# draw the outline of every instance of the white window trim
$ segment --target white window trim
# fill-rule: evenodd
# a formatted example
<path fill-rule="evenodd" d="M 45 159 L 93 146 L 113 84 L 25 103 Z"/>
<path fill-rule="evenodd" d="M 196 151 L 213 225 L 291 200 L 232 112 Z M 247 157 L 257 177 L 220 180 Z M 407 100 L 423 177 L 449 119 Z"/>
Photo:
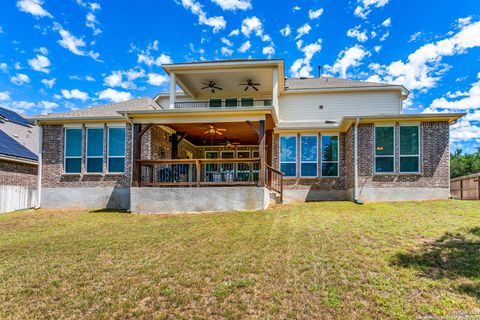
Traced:
<path fill-rule="evenodd" d="M 421 156 L 421 135 L 420 124 L 418 123 L 403 123 L 399 125 L 399 172 L 402 174 L 416 174 L 421 172 L 421 160 L 420 162 Z M 418 139 L 417 143 L 418 149 L 417 147 L 418 153 L 415 155 L 402 155 L 401 150 L 401 135 L 400 131 L 402 126 L 407 127 L 417 127 L 418 131 Z M 418 170 L 416 171 L 402 171 L 401 168 L 401 158 L 403 157 L 417 157 L 418 159 Z"/>
<path fill-rule="evenodd" d="M 86 143 L 85 150 L 85 170 L 87 174 L 103 174 L 104 172 L 104 157 L 105 143 L 105 139 L 104 134 L 105 136 L 105 130 L 103 125 L 90 125 L 86 127 L 85 140 L 85 145 Z M 88 153 L 88 133 L 89 129 L 103 129 L 102 140 L 102 155 L 100 156 L 89 156 Z M 100 172 L 88 172 L 88 160 L 90 159 L 102 159 L 102 171 Z"/>
<path fill-rule="evenodd" d="M 80 172 L 66 172 L 66 165 L 67 159 L 79 159 L 82 164 L 82 155 L 83 127 L 80 125 L 64 125 L 64 157 L 63 170 L 63 174 L 68 175 L 78 175 L 82 173 L 82 165 L 81 165 L 80 170 Z M 67 142 L 67 136 L 66 134 L 68 129 L 77 129 L 81 130 L 81 134 L 82 138 L 80 142 L 80 156 L 67 156 L 66 154 Z"/>
<path fill-rule="evenodd" d="M 393 123 L 385 123 L 383 124 L 375 124 L 374 128 L 373 147 L 374 162 L 373 165 L 373 171 L 375 175 L 388 175 L 395 174 L 396 172 L 395 146 L 396 136 L 396 125 Z M 392 127 L 393 129 L 393 154 L 391 155 L 377 155 L 376 152 L 376 128 L 378 128 L 379 127 Z M 392 157 L 393 159 L 393 171 L 387 172 L 377 172 L 376 168 L 376 164 L 377 158 L 389 158 Z"/>
<path fill-rule="evenodd" d="M 126 169 L 126 126 L 111 126 L 107 125 L 107 142 L 106 140 L 107 148 L 107 174 L 120 174 L 125 173 Z M 110 156 L 109 151 L 110 139 L 109 141 L 110 134 L 110 130 L 111 128 L 116 129 L 125 129 L 124 148 L 124 155 L 122 156 Z M 123 158 L 124 160 L 124 171 L 117 171 L 119 172 L 114 171 L 110 171 L 110 161 L 109 163 L 110 158 Z"/>
<path fill-rule="evenodd" d="M 320 135 L 320 147 L 321 151 L 320 156 L 320 169 L 319 167 L 320 172 L 320 176 L 324 178 L 336 178 L 340 177 L 340 168 L 339 163 L 340 155 L 339 151 L 340 147 L 340 138 L 338 133 L 325 133 Z M 328 136 L 333 137 L 333 136 L 337 137 L 337 160 L 335 161 L 324 161 L 323 158 L 323 141 L 322 141 L 324 136 Z M 323 163 L 336 163 L 337 165 L 337 175 L 333 176 L 324 176 L 322 171 Z"/>
<path fill-rule="evenodd" d="M 299 142 L 300 148 L 299 157 L 300 167 L 299 165 L 300 173 L 300 177 L 305 178 L 314 178 L 318 177 L 318 156 L 319 156 L 318 149 L 318 135 L 312 134 L 301 134 L 299 138 Z M 302 161 L 302 137 L 315 137 L 316 139 L 316 160 L 312 161 Z M 302 164 L 305 164 L 312 164 L 312 163 L 316 164 L 317 168 L 316 173 L 317 171 L 317 175 L 303 175 L 302 172 Z"/>
<path fill-rule="evenodd" d="M 289 135 L 280 135 L 279 138 L 278 148 L 279 162 L 279 169 L 281 172 L 281 167 L 282 163 L 291 163 L 295 164 L 295 175 L 293 176 L 288 176 L 284 175 L 284 178 L 287 179 L 297 178 L 299 174 L 297 166 L 298 150 L 298 136 L 295 134 L 291 134 Z M 283 137 L 294 137 L 295 139 L 295 161 L 281 161 L 281 138 Z"/>

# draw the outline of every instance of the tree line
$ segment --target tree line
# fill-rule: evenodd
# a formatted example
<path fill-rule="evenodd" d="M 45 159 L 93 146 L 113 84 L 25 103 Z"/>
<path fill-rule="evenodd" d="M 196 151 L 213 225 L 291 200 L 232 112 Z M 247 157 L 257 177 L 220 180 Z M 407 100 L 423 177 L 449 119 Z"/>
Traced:
<path fill-rule="evenodd" d="M 480 146 L 475 153 L 463 153 L 461 149 L 457 149 L 454 153 L 451 154 L 450 161 L 450 177 L 453 178 L 467 175 L 480 172 Z"/>

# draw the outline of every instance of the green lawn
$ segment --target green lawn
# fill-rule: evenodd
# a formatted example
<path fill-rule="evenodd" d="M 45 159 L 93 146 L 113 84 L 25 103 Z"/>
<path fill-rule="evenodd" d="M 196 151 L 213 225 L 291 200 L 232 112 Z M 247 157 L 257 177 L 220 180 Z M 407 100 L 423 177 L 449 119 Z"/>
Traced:
<path fill-rule="evenodd" d="M 413 318 L 428 315 L 445 315 L 457 312 L 480 312 L 480 202 L 442 201 L 357 205 L 347 202 L 310 203 L 279 207 L 263 212 L 160 216 L 105 212 L 45 210 L 0 214 L 0 318 L 29 319 L 85 318 L 89 319 L 132 318 L 200 319 L 223 318 L 293 319 L 330 318 L 350 319 Z"/>

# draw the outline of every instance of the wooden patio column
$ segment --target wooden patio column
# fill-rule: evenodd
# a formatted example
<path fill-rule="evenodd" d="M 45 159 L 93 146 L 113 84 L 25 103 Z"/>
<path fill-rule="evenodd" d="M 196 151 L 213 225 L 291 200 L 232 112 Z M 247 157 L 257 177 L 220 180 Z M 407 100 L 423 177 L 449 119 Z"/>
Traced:
<path fill-rule="evenodd" d="M 265 186 L 265 133 L 265 120 L 260 120 L 259 123 L 258 135 L 259 139 L 259 156 L 260 160 L 259 171 L 259 177 L 258 186 L 262 187 Z"/>

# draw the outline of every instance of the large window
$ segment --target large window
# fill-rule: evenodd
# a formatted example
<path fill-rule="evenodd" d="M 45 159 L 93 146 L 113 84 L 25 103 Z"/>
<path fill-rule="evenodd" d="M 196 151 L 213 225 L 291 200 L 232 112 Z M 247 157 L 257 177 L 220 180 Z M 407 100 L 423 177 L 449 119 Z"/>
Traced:
<path fill-rule="evenodd" d="M 284 173 L 286 177 L 296 177 L 296 156 L 297 152 L 296 143 L 296 136 L 280 136 L 280 170 Z"/>
<path fill-rule="evenodd" d="M 322 135 L 321 140 L 322 144 L 321 171 L 321 175 L 324 177 L 336 177 L 339 175 L 338 160 L 338 136 L 334 135 L 328 136 L 330 135 Z"/>
<path fill-rule="evenodd" d="M 300 136 L 300 175 L 303 177 L 317 177 L 318 147 L 318 138 L 316 135 L 312 136 Z"/>
<path fill-rule="evenodd" d="M 394 126 L 375 126 L 375 173 L 394 173 Z"/>
<path fill-rule="evenodd" d="M 125 172 L 125 127 L 108 127 L 108 172 L 115 173 L 121 173 Z"/>
<path fill-rule="evenodd" d="M 87 137 L 86 160 L 87 173 L 103 173 L 103 149 L 104 143 L 103 132 L 104 132 L 103 128 L 87 128 Z"/>
<path fill-rule="evenodd" d="M 64 169 L 65 173 L 81 173 L 82 151 L 82 128 L 65 128 L 65 141 L 64 152 L 65 156 Z"/>
<path fill-rule="evenodd" d="M 419 125 L 400 125 L 400 172 L 405 173 L 417 173 L 420 171 L 419 162 L 420 164 L 419 143 Z"/>

